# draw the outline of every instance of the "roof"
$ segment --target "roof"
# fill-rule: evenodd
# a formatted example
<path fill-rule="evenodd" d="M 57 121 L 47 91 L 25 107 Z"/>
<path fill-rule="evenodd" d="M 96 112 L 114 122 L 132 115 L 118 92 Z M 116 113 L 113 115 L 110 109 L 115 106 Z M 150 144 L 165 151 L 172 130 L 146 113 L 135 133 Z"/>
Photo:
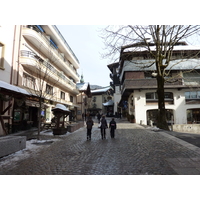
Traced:
<path fill-rule="evenodd" d="M 186 45 L 176 45 L 173 47 L 173 51 L 177 51 L 190 50 L 200 50 L 200 46 Z M 150 51 L 146 49 L 148 48 L 144 46 L 138 46 L 136 47 L 132 47 L 124 49 L 124 52 L 130 52 L 128 51 L 135 52 L 139 52 Z M 156 50 L 156 46 L 154 45 L 149 47 L 151 51 L 155 51 Z"/>
<path fill-rule="evenodd" d="M 71 112 L 67 109 L 69 108 L 65 108 L 67 107 L 61 104 L 56 104 L 56 107 L 51 109 L 53 110 L 51 111 L 59 110 L 69 112 Z"/>
<path fill-rule="evenodd" d="M 24 89 L 17 86 L 15 86 L 3 81 L 0 81 L 0 88 L 4 88 L 4 89 L 12 91 L 23 94 L 28 95 L 30 95 L 30 93 L 29 93 Z"/>
<path fill-rule="evenodd" d="M 154 64 L 150 67 L 146 67 L 149 65 L 154 62 L 156 61 L 152 60 L 134 60 L 132 61 L 124 61 L 124 63 L 122 71 L 120 76 L 120 80 L 122 77 L 124 72 L 127 71 L 155 71 L 156 69 L 156 65 Z M 200 59 L 194 59 L 182 60 L 182 59 L 180 60 L 170 61 L 170 63 L 166 70 L 187 70 L 196 69 L 200 69 Z"/>
<path fill-rule="evenodd" d="M 108 90 L 112 88 L 111 86 L 107 86 L 107 87 L 95 90 L 92 90 L 91 92 L 92 94 L 97 93 L 103 93 L 108 91 Z"/>
<path fill-rule="evenodd" d="M 76 85 L 79 91 L 86 91 L 89 85 L 89 83 L 87 82 L 83 83 L 77 83 Z"/>

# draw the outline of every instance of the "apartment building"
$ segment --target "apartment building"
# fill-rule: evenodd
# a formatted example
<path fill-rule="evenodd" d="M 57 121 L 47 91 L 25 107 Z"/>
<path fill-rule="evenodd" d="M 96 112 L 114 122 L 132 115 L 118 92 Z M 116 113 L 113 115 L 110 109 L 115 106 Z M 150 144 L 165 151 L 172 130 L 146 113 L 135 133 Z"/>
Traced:
<path fill-rule="evenodd" d="M 56 26 L 52 25 L 17 25 L 6 27 L 10 30 L 5 37 L 9 45 L 9 58 L 4 60 L 10 60 L 5 69 L 1 69 L 7 76 L 0 76 L 1 80 L 5 81 L 28 92 L 29 94 L 19 100 L 14 100 L 12 111 L 13 118 L 11 123 L 15 126 L 16 130 L 23 128 L 28 124 L 32 126 L 38 126 L 38 112 L 40 100 L 42 101 L 42 107 L 41 114 L 45 120 L 50 121 L 53 116 L 51 111 L 58 102 L 64 105 L 71 111 L 72 115 L 76 115 L 78 105 L 76 96 L 79 92 L 75 83 L 79 81 L 79 77 L 77 70 L 79 67 L 79 61 L 74 53 Z M 6 44 L 0 41 L 0 44 Z"/>
<path fill-rule="evenodd" d="M 181 42 L 174 47 L 172 59 L 173 59 L 167 69 L 169 75 L 166 77 L 165 90 L 165 105 L 167 112 L 167 119 L 169 124 L 173 123 L 176 124 L 200 123 L 200 64 L 199 53 L 200 47 L 187 45 L 185 42 Z M 137 51 L 131 52 L 131 48 L 121 53 L 120 58 L 118 72 L 121 85 L 121 95 L 120 106 L 125 114 L 126 111 L 129 115 L 134 115 L 136 123 L 152 125 L 152 124 L 156 125 L 157 120 L 158 100 L 156 90 L 157 90 L 156 71 L 156 67 L 154 63 L 151 67 L 145 67 L 152 63 L 152 58 L 145 49 L 141 47 Z M 182 59 L 182 55 L 187 56 L 192 55 L 192 58 Z M 152 44 L 152 49 L 155 49 Z"/>

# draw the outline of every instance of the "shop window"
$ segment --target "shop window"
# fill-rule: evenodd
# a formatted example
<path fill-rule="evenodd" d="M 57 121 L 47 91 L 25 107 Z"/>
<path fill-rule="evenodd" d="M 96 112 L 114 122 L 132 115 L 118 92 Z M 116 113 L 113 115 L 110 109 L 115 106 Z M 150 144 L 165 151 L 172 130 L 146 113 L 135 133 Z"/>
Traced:
<path fill-rule="evenodd" d="M 15 122 L 19 122 L 21 119 L 21 111 L 17 110 L 15 111 L 14 112 L 14 116 L 13 121 Z"/>
<path fill-rule="evenodd" d="M 187 123 L 190 124 L 194 123 L 195 124 L 200 124 L 200 109 L 198 108 L 196 109 L 188 109 L 187 112 Z"/>

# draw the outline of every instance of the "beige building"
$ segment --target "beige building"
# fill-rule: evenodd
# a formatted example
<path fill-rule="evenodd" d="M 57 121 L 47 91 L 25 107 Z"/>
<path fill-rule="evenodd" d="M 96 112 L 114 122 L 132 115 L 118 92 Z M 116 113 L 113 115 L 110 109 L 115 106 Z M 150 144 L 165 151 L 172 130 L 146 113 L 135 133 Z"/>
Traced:
<path fill-rule="evenodd" d="M 92 97 L 88 111 L 89 111 L 91 115 L 95 116 L 98 112 L 107 116 L 113 116 L 114 114 L 114 110 L 113 93 L 113 88 L 110 86 L 106 87 L 104 87 L 99 89 L 91 90 L 92 96 Z"/>
<path fill-rule="evenodd" d="M 88 110 L 90 107 L 91 100 L 92 96 L 90 88 L 90 84 L 88 82 L 84 83 L 83 78 L 80 83 L 77 83 L 77 88 L 78 88 L 80 93 L 79 94 L 78 96 L 77 94 L 77 102 L 79 106 L 77 109 L 77 120 L 81 120 L 85 119 L 85 117 L 88 112 Z"/>
<path fill-rule="evenodd" d="M 0 64 L 0 80 L 16 87 L 15 89 L 19 88 L 23 88 L 24 95 L 19 101 L 15 98 L 12 98 L 13 103 L 11 107 L 9 107 L 8 111 L 13 118 L 9 120 L 8 124 L 13 124 L 12 131 L 16 131 L 27 128 L 31 126 L 37 126 L 38 122 L 38 113 L 40 98 L 42 102 L 42 106 L 41 115 L 49 122 L 53 116 L 51 110 L 58 103 L 65 105 L 71 111 L 71 115 L 76 115 L 78 105 L 76 97 L 79 93 L 75 83 L 79 81 L 77 70 L 79 67 L 79 61 L 55 25 L 17 25 L 15 26 L 0 26 L 0 53 L 1 57 Z M 1 101 L 1 111 L 5 109 L 6 102 Z M 24 92 L 27 91 L 28 95 Z"/>

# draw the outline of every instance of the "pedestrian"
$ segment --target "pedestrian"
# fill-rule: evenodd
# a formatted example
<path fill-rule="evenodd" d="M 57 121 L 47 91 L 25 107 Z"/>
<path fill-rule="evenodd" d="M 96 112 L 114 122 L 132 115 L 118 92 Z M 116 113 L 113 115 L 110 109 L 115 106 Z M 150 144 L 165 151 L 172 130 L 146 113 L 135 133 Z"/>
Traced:
<path fill-rule="evenodd" d="M 97 115 L 98 123 L 100 123 L 101 115 L 99 112 Z"/>
<path fill-rule="evenodd" d="M 106 139 L 106 130 L 108 127 L 107 122 L 105 118 L 105 115 L 103 115 L 101 121 L 100 119 L 101 125 L 101 135 L 102 139 Z"/>
<path fill-rule="evenodd" d="M 116 123 L 113 117 L 109 124 L 110 132 L 111 138 L 114 138 L 115 136 L 115 130 L 117 127 Z"/>
<path fill-rule="evenodd" d="M 91 132 L 92 134 L 91 130 L 92 132 L 92 127 L 94 124 L 94 123 L 91 117 L 88 117 L 88 120 L 86 121 L 87 129 L 87 140 L 91 140 Z"/>

